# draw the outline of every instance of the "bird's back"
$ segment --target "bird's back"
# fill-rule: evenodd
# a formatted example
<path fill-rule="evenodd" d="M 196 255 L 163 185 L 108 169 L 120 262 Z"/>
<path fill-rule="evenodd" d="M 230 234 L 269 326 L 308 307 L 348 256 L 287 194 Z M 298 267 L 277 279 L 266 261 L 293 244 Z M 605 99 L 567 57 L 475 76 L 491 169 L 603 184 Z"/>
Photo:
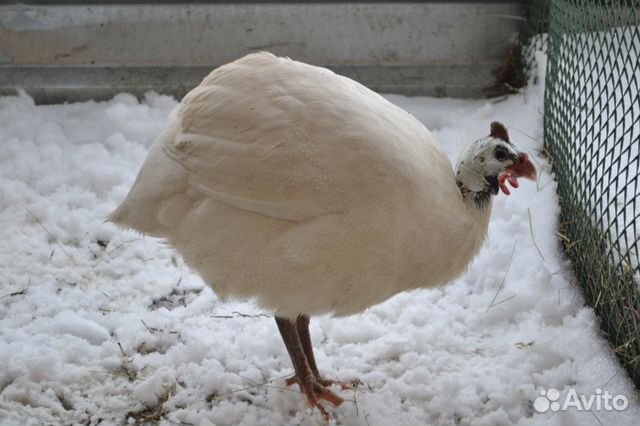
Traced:
<path fill-rule="evenodd" d="M 167 128 L 155 142 L 128 197 L 109 218 L 115 222 L 170 241 L 220 296 L 254 297 L 266 307 L 284 314 L 329 312 L 347 315 L 379 302 L 404 289 L 441 284 L 451 278 L 467 259 L 445 261 L 452 253 L 441 252 L 447 241 L 451 250 L 467 250 L 463 242 L 450 244 L 453 234 L 475 232 L 476 226 L 467 215 L 448 159 L 426 129 L 409 114 L 355 82 L 324 69 L 259 52 L 217 69 L 183 99 L 171 116 Z M 485 238 L 481 228 L 476 239 Z"/>

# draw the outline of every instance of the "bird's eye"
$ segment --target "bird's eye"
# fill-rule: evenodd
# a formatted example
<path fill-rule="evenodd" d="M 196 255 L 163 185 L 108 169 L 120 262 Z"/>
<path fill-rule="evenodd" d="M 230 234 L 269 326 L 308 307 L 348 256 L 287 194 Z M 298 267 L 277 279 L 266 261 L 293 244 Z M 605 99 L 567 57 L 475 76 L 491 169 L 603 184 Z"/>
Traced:
<path fill-rule="evenodd" d="M 497 160 L 499 161 L 503 161 L 507 160 L 508 156 L 508 155 L 507 151 L 503 148 L 499 147 L 500 148 L 496 148 L 494 155 Z"/>

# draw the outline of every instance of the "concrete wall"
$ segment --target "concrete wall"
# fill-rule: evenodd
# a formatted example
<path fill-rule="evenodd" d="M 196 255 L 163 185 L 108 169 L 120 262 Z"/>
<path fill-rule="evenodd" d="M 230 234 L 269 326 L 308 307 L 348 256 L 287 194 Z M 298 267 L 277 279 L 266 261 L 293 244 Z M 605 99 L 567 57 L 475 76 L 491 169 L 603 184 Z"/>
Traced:
<path fill-rule="evenodd" d="M 378 91 L 441 96 L 474 97 L 486 95 L 485 89 L 494 83 L 496 73 L 503 63 L 522 21 L 523 5 L 519 2 L 378 2 L 372 3 L 350 2 L 273 3 L 221 2 L 181 4 L 172 3 L 156 4 L 133 3 L 117 4 L 0 4 L 0 94 L 11 93 L 18 84 L 43 102 L 108 97 L 121 90 L 141 94 L 148 89 L 181 96 L 211 69 L 253 51 L 264 50 L 330 68 L 356 79 Z"/>

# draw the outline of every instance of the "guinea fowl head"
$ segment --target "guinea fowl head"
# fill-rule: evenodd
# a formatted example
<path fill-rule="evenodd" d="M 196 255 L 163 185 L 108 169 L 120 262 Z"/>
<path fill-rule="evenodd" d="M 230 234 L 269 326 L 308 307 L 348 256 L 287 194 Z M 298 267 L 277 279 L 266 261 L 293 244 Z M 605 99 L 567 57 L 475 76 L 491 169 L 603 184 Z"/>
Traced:
<path fill-rule="evenodd" d="M 456 173 L 456 179 L 459 187 L 465 199 L 473 199 L 479 207 L 483 207 L 488 204 L 492 195 L 496 195 L 501 190 L 506 195 L 510 194 L 507 182 L 514 188 L 518 188 L 518 177 L 523 177 L 534 181 L 537 176 L 536 170 L 526 153 L 518 152 L 511 143 L 506 128 L 500 122 L 492 122 L 490 135 L 472 143 L 459 160 Z"/>

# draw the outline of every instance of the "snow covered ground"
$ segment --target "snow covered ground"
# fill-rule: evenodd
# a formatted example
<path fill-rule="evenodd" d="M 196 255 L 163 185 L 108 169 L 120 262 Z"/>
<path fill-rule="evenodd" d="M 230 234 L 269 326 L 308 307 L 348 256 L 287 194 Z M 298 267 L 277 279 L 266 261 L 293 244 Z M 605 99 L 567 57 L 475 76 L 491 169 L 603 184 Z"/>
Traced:
<path fill-rule="evenodd" d="M 284 380 L 293 370 L 273 320 L 249 302 L 224 303 L 162 242 L 119 230 L 103 219 L 126 194 L 150 145 L 176 100 L 151 94 L 142 103 L 124 93 L 105 103 L 35 106 L 28 96 L 0 98 L 0 375 L 0 425 L 78 424 L 107 425 L 159 420 L 160 424 L 209 425 L 323 425 L 322 415 L 309 409 L 297 389 L 285 387 Z M 364 383 L 353 390 L 339 392 L 348 401 L 332 411 L 336 424 L 371 426 L 404 425 L 636 425 L 640 419 L 637 393 L 603 337 L 591 308 L 585 307 L 555 233 L 558 211 L 554 179 L 542 153 L 542 86 L 534 86 L 523 94 L 492 100 L 457 100 L 387 96 L 421 120 L 444 146 L 453 162 L 466 144 L 487 133 L 491 120 L 499 120 L 509 127 L 514 143 L 531 154 L 541 171 L 538 184 L 525 181 L 508 197 L 497 195 L 487 243 L 466 274 L 448 287 L 402 294 L 361 314 L 342 319 L 313 318 L 311 330 L 320 367 L 326 376 L 348 381 L 357 378 Z M 623 411 L 593 410 L 535 411 L 534 401 L 551 387 L 560 390 L 560 404 L 571 391 L 600 399 L 597 391 L 626 396 L 630 405 Z M 547 399 L 538 399 L 535 406 L 545 408 Z"/>

